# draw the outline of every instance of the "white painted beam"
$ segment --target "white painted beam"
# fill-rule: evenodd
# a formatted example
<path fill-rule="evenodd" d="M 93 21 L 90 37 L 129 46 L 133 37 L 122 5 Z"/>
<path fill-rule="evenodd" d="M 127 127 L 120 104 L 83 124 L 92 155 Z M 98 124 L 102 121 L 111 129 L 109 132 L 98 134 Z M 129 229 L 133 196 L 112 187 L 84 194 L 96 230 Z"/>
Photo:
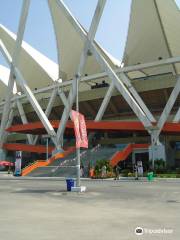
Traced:
<path fill-rule="evenodd" d="M 28 123 L 27 118 L 24 111 L 23 107 L 20 101 L 18 99 L 17 102 L 17 106 L 21 119 L 23 124 L 27 124 Z M 33 144 L 33 138 L 31 134 L 27 134 L 28 143 L 31 144 Z"/>
<path fill-rule="evenodd" d="M 112 81 L 105 96 L 102 102 L 98 112 L 95 118 L 95 121 L 99 121 L 101 120 L 108 105 L 111 98 L 113 92 L 115 88 L 114 89 L 114 84 Z"/>
<path fill-rule="evenodd" d="M 66 96 L 64 92 L 60 89 L 58 89 L 58 94 L 65 108 L 68 104 L 68 101 Z"/>
<path fill-rule="evenodd" d="M 180 106 L 174 118 L 173 122 L 178 123 L 180 122 Z"/>
<path fill-rule="evenodd" d="M 161 115 L 161 116 L 158 121 L 157 126 L 157 132 L 156 130 L 154 141 L 157 141 L 164 125 L 168 118 L 171 111 L 178 96 L 180 92 L 180 75 L 177 79 L 177 81 L 175 86 L 172 92 L 171 93 L 171 94 L 167 103 Z"/>
<path fill-rule="evenodd" d="M 45 114 L 48 118 L 52 110 L 54 102 L 55 102 L 55 99 L 57 95 L 57 90 L 55 87 L 54 90 L 53 90 L 50 98 L 46 109 L 45 112 Z"/>
<path fill-rule="evenodd" d="M 58 94 L 65 108 L 69 107 L 69 103 L 67 98 L 64 92 L 60 89 L 58 89 Z M 70 119 L 72 119 L 71 112 L 69 115 Z"/>
<path fill-rule="evenodd" d="M 172 63 L 176 63 L 180 62 L 180 57 L 172 57 L 174 58 L 170 58 L 163 60 L 161 60 L 150 63 L 144 64 L 140 64 L 132 66 L 120 68 L 114 70 L 117 74 L 122 72 L 126 73 L 132 71 L 141 70 L 141 68 L 149 68 L 157 66 L 161 66 Z M 47 87 L 32 91 L 34 95 L 41 93 L 43 93 L 51 91 L 54 87 L 59 88 L 68 86 L 72 85 L 73 80 L 67 80 L 69 81 L 64 81 L 61 83 L 57 83 L 53 85 Z M 105 77 L 107 77 L 107 75 L 104 71 L 103 73 L 94 74 L 84 77 L 83 76 L 80 80 L 80 82 L 90 82 L 90 81 L 99 79 Z M 17 99 L 22 99 L 26 97 L 25 93 L 21 95 L 12 97 L 11 101 L 13 101 Z M 0 50 L 2 53 L 3 54 L 7 55 L 4 51 L 2 46 L 4 46 L 4 45 L 0 39 Z M 4 104 L 5 103 L 0 103 L 0 106 L 3 106 Z"/>
<path fill-rule="evenodd" d="M 58 91 L 56 87 L 53 89 L 53 90 L 46 109 L 45 112 L 45 114 L 47 117 L 48 118 L 52 110 L 53 106 L 54 103 L 56 98 L 57 94 Z M 39 136 L 35 136 L 33 143 L 35 145 L 37 143 Z"/>
<path fill-rule="evenodd" d="M 44 112 L 36 99 L 33 94 L 31 90 L 28 86 L 25 80 L 18 69 L 16 68 L 15 67 L 16 80 L 21 87 L 22 89 L 25 93 L 27 97 L 33 108 L 37 114 L 39 118 L 43 124 L 46 130 L 49 135 L 53 140 L 56 145 L 54 138 L 56 135 L 56 134 L 52 126 Z"/>
<path fill-rule="evenodd" d="M 123 83 L 124 82 L 128 89 L 131 93 L 132 95 L 136 100 L 139 105 L 142 109 L 143 111 L 146 115 L 150 122 L 156 122 L 156 120 L 150 111 L 147 107 L 144 102 L 131 83 L 130 79 L 123 73 L 120 73 L 120 79 L 121 79 Z"/>
<path fill-rule="evenodd" d="M 56 146 L 57 146 L 57 143 L 55 139 L 56 135 L 56 133 L 53 128 L 47 117 L 39 104 L 31 90 L 27 84 L 25 80 L 22 75 L 18 69 L 19 68 L 13 67 L 14 75 L 13 73 L 15 80 L 16 80 L 18 84 L 24 92 L 26 94 L 27 98 L 31 104 L 33 108 L 37 114 L 39 118 L 43 124 L 47 132 Z M 12 62 L 11 64 L 11 59 L 7 59 L 9 60 L 7 62 L 13 66 Z M 8 56 L 9 55 L 5 56 L 8 57 Z M 6 50 L 8 53 L 7 49 Z"/>
<path fill-rule="evenodd" d="M 16 102 L 13 102 L 11 105 L 10 110 L 11 108 L 10 112 L 6 126 L 6 128 L 5 129 L 9 128 L 12 124 L 14 115 L 14 113 L 16 106 Z M 7 141 L 8 133 L 5 131 L 3 141 L 6 142 Z"/>
<path fill-rule="evenodd" d="M 72 84 L 72 87 L 70 91 L 68 101 L 68 105 L 64 110 L 61 120 L 60 125 L 57 132 L 57 142 L 58 142 L 62 139 L 65 129 L 67 121 L 75 99 L 78 86 L 78 81 L 79 83 L 86 61 L 87 57 L 87 53 L 89 49 L 89 46 L 93 41 L 98 27 L 103 11 L 106 1 L 107 0 L 99 0 L 91 23 L 90 29 L 87 36 L 87 39 L 85 39 L 85 43 L 83 51 L 80 58 L 80 62 L 78 67 L 77 74 L 74 80 L 72 81 L 76 82 Z M 71 14 L 62 2 L 63 1 L 58 1 L 60 5 L 61 9 L 63 9 L 66 16 L 74 27 L 78 24 L 80 28 L 78 32 L 83 35 L 84 35 L 84 31 L 75 18 L 73 18 Z"/>
<path fill-rule="evenodd" d="M 109 77 L 112 81 L 117 89 L 118 89 L 120 93 L 129 105 L 138 118 L 142 123 L 147 130 L 150 127 L 152 127 L 152 125 L 148 118 L 147 118 L 145 114 L 138 104 L 132 96 L 119 78 L 108 63 L 100 53 L 96 46 L 92 43 L 90 47 L 96 59 L 101 66 L 103 70 L 105 70 Z"/>
<path fill-rule="evenodd" d="M 13 103 L 10 108 L 11 109 L 8 120 L 6 125 L 6 129 L 10 127 L 12 124 L 13 119 L 14 115 L 15 107 L 16 109 L 16 102 L 13 102 Z"/>
<path fill-rule="evenodd" d="M 73 17 L 66 7 L 62 2 L 63 1 L 58 1 L 61 2 L 61 8 L 66 16 L 73 26 L 75 30 L 79 33 L 81 33 L 82 38 L 86 39 L 89 43 L 90 48 L 99 64 L 100 64 L 102 68 L 114 83 L 114 84 L 116 87 L 121 93 L 132 109 L 146 128 L 152 127 L 152 125 L 148 118 L 147 118 L 145 114 L 134 99 L 130 94 L 126 87 L 125 87 L 116 74 L 107 62 L 103 57 L 99 51 L 96 46 L 91 39 L 88 38 L 82 29 L 80 25 Z"/>
<path fill-rule="evenodd" d="M 10 67 L 10 73 L 7 90 L 5 103 L 2 116 L 0 130 L 0 147 L 2 147 L 4 135 L 5 135 L 5 129 L 10 111 L 10 103 L 11 101 L 14 84 L 14 66 L 18 66 L 18 63 L 20 54 L 20 50 L 22 42 L 26 24 L 26 22 L 28 14 L 30 2 L 30 0 L 24 0 L 23 2 L 19 24 L 17 36 L 14 50 L 12 60 L 12 64 Z"/>

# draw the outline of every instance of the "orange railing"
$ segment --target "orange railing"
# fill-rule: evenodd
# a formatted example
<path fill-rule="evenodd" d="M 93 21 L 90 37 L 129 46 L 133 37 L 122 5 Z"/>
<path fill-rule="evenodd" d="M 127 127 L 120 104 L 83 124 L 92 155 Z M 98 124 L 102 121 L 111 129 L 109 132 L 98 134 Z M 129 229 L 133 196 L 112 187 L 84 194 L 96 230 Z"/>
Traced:
<path fill-rule="evenodd" d="M 62 153 L 57 153 L 53 156 L 47 160 L 38 160 L 33 163 L 30 165 L 29 165 L 22 170 L 22 176 L 26 176 L 30 173 L 36 169 L 41 167 L 45 167 L 49 165 L 55 161 L 56 160 L 60 158 L 63 158 L 67 156 L 73 152 L 75 151 L 75 147 L 68 147 L 70 148 L 66 148 L 68 149 Z"/>
<path fill-rule="evenodd" d="M 113 167 L 117 165 L 120 161 L 123 161 L 127 159 L 129 155 L 134 151 L 132 150 L 139 149 L 147 149 L 149 146 L 149 144 L 129 144 L 121 151 L 116 152 L 112 157 L 110 161 L 110 165 Z"/>

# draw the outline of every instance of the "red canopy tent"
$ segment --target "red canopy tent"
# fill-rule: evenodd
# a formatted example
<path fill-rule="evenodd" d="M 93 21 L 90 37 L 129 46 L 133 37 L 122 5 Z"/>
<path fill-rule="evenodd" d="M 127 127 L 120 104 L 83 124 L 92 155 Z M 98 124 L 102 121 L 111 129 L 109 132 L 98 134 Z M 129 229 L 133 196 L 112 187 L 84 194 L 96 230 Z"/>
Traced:
<path fill-rule="evenodd" d="M 0 161 L 0 166 L 14 166 L 14 163 L 7 161 Z"/>

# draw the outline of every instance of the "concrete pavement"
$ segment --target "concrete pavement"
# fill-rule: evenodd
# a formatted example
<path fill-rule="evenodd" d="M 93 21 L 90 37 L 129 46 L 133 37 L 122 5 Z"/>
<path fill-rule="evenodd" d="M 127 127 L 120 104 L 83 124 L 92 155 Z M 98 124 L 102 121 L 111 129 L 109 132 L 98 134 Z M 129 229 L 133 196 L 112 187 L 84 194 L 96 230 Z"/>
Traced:
<path fill-rule="evenodd" d="M 124 181 L 84 181 L 82 184 L 87 186 L 87 193 L 66 193 L 66 186 L 64 181 L 53 180 L 25 179 L 1 178 L 0 183 L 0 239 L 5 240 L 33 240 L 57 240 L 61 239 L 74 240 L 88 239 L 99 240 L 120 239 L 124 240 L 141 239 L 169 239 L 178 240 L 180 233 L 179 225 L 180 219 L 179 213 L 180 209 L 180 197 L 179 182 L 158 181 L 150 183 L 146 182 Z M 142 227 L 144 231 L 149 229 L 151 232 L 158 229 L 172 230 L 174 232 L 168 233 L 145 233 L 141 236 L 135 235 L 134 231 L 137 226 Z"/>

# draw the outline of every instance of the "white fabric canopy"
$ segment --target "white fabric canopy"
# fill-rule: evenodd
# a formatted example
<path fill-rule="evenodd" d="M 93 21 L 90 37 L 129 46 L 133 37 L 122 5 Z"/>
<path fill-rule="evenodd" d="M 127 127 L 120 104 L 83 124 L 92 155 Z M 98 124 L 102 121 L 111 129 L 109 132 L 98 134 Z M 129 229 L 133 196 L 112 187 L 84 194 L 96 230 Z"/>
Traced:
<path fill-rule="evenodd" d="M 127 40 L 124 55 L 123 61 L 125 66 L 130 66 L 135 64 L 151 62 L 171 57 L 180 56 L 180 12 L 174 0 L 132 0 L 131 12 Z M 138 74 L 137 75 L 137 71 L 133 76 L 133 72 L 129 75 L 133 78 L 140 77 L 147 74 L 153 75 L 170 72 L 175 73 L 180 73 L 180 64 L 175 64 L 175 65 L 159 67 L 144 70 L 144 71 Z"/>
<path fill-rule="evenodd" d="M 80 61 L 80 57 L 83 50 L 85 41 L 81 38 L 80 34 L 76 31 L 71 23 L 63 11 L 58 5 L 58 1 L 54 0 L 55 1 L 48 0 L 50 9 L 55 31 L 57 43 L 58 52 L 58 56 L 60 67 L 62 74 L 63 80 L 68 80 L 74 78 L 75 74 L 77 73 L 77 69 Z M 90 75 L 91 74 L 102 72 L 102 70 L 94 57 L 95 56 L 89 56 L 84 70 L 84 74 Z M 101 46 L 97 44 L 97 46 L 101 53 L 112 67 L 120 66 L 120 62 L 114 58 L 104 50 Z M 85 30 L 81 27 L 85 35 L 87 34 Z"/>
<path fill-rule="evenodd" d="M 46 87 L 54 81 L 58 79 L 58 65 L 35 49 L 25 42 L 23 40 L 21 51 L 19 65 L 18 67 L 26 80 L 31 89 Z M 3 26 L 1 24 L 0 26 L 0 37 L 10 54 L 12 56 L 15 43 L 16 35 Z"/>

